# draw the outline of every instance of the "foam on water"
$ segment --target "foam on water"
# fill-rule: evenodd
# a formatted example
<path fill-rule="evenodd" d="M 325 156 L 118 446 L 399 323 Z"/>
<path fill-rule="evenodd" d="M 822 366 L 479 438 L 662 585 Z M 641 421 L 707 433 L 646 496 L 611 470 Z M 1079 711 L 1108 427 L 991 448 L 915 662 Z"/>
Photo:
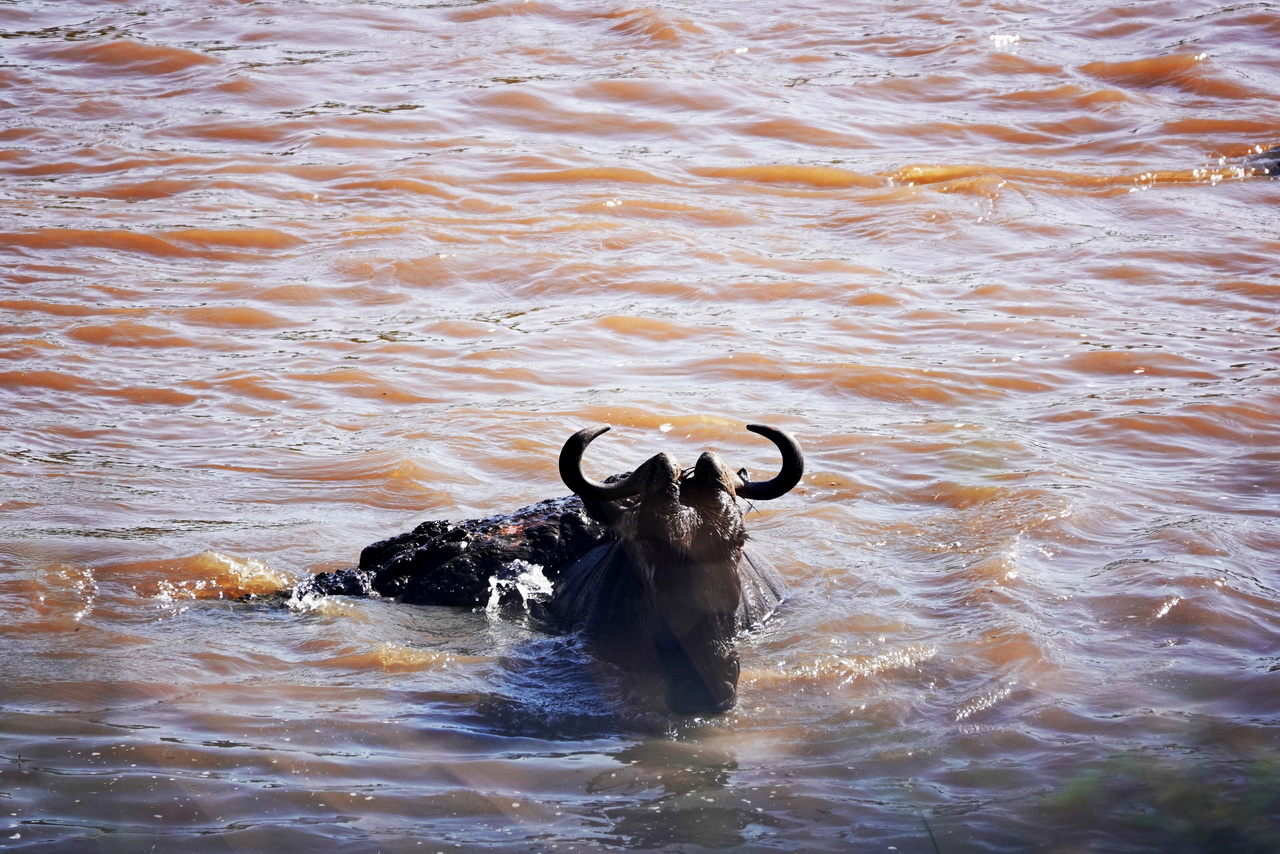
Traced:
<path fill-rule="evenodd" d="M 489 579 L 489 598 L 485 607 L 485 612 L 496 617 L 501 613 L 503 604 L 512 600 L 514 596 L 518 596 L 522 607 L 527 613 L 530 603 L 547 601 L 553 590 L 552 582 L 545 577 L 543 566 L 516 559 Z"/>

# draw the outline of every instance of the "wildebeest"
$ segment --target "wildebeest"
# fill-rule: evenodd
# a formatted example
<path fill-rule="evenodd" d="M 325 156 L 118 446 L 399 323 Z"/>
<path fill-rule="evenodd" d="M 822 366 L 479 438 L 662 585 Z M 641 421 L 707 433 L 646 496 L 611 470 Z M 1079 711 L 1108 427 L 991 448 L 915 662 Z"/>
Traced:
<path fill-rule="evenodd" d="M 1276 146 L 1248 156 L 1243 159 L 1244 166 L 1255 174 L 1275 177 L 1280 176 L 1280 146 Z"/>
<path fill-rule="evenodd" d="M 784 430 L 752 424 L 747 429 L 772 441 L 783 457 L 780 473 L 768 480 L 752 481 L 744 468 L 733 473 L 715 453 L 706 452 L 686 471 L 670 453 L 658 453 L 631 472 L 596 482 L 582 472 L 582 457 L 590 443 L 611 428 L 603 425 L 578 431 L 564 444 L 559 459 L 559 475 L 576 497 L 544 501 L 511 514 L 457 523 L 430 521 L 409 533 L 371 545 L 362 552 L 359 569 L 316 575 L 303 589 L 321 593 L 396 596 L 403 602 L 477 607 L 496 596 L 499 582 L 535 565 L 553 582 L 550 598 L 528 605 L 536 625 L 551 632 L 580 632 L 593 654 L 619 667 L 643 692 L 662 695 L 669 711 L 682 714 L 719 714 L 734 706 L 739 670 L 736 634 L 761 625 L 785 597 L 785 585 L 772 567 L 748 550 L 742 502 L 776 499 L 791 490 L 803 476 L 803 456 L 797 441 Z"/>

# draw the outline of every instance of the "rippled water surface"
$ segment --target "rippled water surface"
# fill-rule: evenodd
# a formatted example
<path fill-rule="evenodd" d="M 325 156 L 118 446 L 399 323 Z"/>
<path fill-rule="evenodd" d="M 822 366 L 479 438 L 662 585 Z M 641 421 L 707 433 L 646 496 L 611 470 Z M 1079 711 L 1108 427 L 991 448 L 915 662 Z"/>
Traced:
<path fill-rule="evenodd" d="M 89 851 L 434 850 L 1280 851 L 1280 314 L 1280 182 L 1250 174 L 1240 158 L 1280 142 L 1280 3 L 1172 2 L 593 3 L 562 0 L 8 1 L 0 10 L 0 849 Z M 612 422 L 589 462 L 602 475 L 667 449 L 689 464 L 703 448 L 762 473 L 777 454 L 742 426 L 754 421 L 792 430 L 809 457 L 802 486 L 748 514 L 752 534 L 789 581 L 793 596 L 765 630 L 744 639 L 739 706 L 717 719 L 640 720 L 615 706 L 573 644 L 485 614 L 336 597 L 274 605 L 238 600 L 354 563 L 362 546 L 430 519 L 485 516 L 562 494 L 554 457 L 573 430 Z"/>

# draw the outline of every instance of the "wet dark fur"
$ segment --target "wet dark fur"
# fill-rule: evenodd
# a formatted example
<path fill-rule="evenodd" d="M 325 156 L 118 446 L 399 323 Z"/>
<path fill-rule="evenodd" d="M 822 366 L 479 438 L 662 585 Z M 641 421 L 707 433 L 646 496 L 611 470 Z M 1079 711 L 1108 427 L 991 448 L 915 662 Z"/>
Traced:
<path fill-rule="evenodd" d="M 545 500 L 511 514 L 456 522 L 433 520 L 422 523 L 412 531 L 370 545 L 361 552 L 358 568 L 315 575 L 299 588 L 299 593 L 311 592 L 330 595 L 375 595 L 397 598 L 406 604 L 478 607 L 486 605 L 491 594 L 490 578 L 518 574 L 519 568 L 511 566 L 517 561 L 541 566 L 548 580 L 555 581 L 561 569 L 609 538 L 606 528 L 587 513 L 580 498 L 574 497 Z"/>
<path fill-rule="evenodd" d="M 381 595 L 412 604 L 480 607 L 490 602 L 492 578 L 514 578 L 529 564 L 536 564 L 555 587 L 550 599 L 529 608 L 536 625 L 552 633 L 581 632 L 597 655 L 625 670 L 646 692 L 664 693 L 671 711 L 720 713 L 733 704 L 738 674 L 735 634 L 762 624 L 785 597 L 785 586 L 772 566 L 749 553 L 741 506 L 734 496 L 689 473 L 679 481 L 622 501 L 593 502 L 574 497 L 544 501 L 508 515 L 459 522 L 429 521 L 408 532 L 364 548 L 358 568 L 314 575 L 296 591 L 335 595 Z"/>
<path fill-rule="evenodd" d="M 1244 165 L 1253 170 L 1257 174 L 1275 177 L 1280 175 L 1280 145 L 1243 158 Z"/>

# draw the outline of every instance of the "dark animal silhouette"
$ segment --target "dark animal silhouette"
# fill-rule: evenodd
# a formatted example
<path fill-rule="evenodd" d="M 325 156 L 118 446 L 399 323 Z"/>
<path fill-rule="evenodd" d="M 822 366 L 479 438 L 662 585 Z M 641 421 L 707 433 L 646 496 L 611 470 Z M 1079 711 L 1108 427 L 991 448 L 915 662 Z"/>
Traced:
<path fill-rule="evenodd" d="M 1275 177 L 1280 176 L 1280 145 L 1248 156 L 1242 159 L 1244 166 L 1255 174 Z"/>
<path fill-rule="evenodd" d="M 551 632 L 580 632 L 592 653 L 620 668 L 645 694 L 662 695 L 669 711 L 685 714 L 718 714 L 734 705 L 739 671 L 736 634 L 762 625 L 785 596 L 785 585 L 772 567 L 748 550 L 741 500 L 760 501 L 781 497 L 798 483 L 803 473 L 803 455 L 796 441 L 785 431 L 754 424 L 746 429 L 772 440 L 784 457 L 780 474 L 767 481 L 750 481 L 745 469 L 733 473 L 715 453 L 703 452 L 693 469 L 683 470 L 671 453 L 656 454 L 632 472 L 597 482 L 583 474 L 580 461 L 589 444 L 610 427 L 587 428 L 575 434 L 564 444 L 559 461 L 560 475 L 575 497 L 544 501 L 511 514 L 455 523 L 430 520 L 411 532 L 369 546 L 362 552 L 359 568 L 314 576 L 299 592 L 391 596 L 408 603 L 478 607 L 516 589 L 511 582 L 534 566 L 554 585 L 548 599 L 526 603 L 537 626 Z"/>

